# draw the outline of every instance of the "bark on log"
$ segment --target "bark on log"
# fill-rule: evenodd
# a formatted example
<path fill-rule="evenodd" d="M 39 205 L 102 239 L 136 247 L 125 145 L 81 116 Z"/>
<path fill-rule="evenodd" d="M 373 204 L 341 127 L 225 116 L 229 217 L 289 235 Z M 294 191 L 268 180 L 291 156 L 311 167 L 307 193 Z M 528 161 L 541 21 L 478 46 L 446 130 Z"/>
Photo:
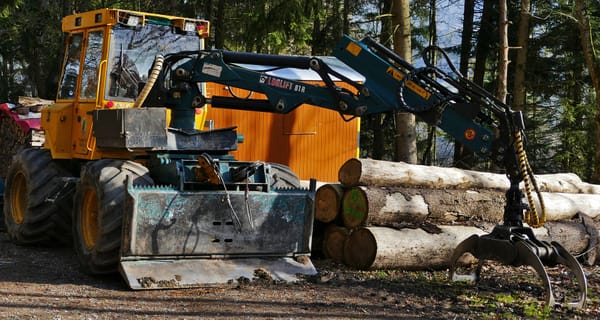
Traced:
<path fill-rule="evenodd" d="M 325 184 L 319 188 L 316 192 L 315 197 L 315 219 L 322 222 L 327 223 L 334 221 L 339 214 L 341 210 L 341 204 L 342 198 L 344 191 L 340 184 Z"/>
<path fill-rule="evenodd" d="M 538 239 L 549 242 L 556 241 L 561 245 L 569 252 L 576 256 L 582 255 L 582 259 L 586 265 L 593 265 L 598 263 L 598 241 L 599 231 L 597 227 L 593 226 L 587 226 L 580 221 L 572 221 L 551 221 L 546 223 L 543 228 L 533 229 Z"/>
<path fill-rule="evenodd" d="M 347 228 L 333 224 L 330 224 L 325 230 L 323 240 L 323 252 L 326 257 L 336 262 L 343 263 L 344 261 L 344 246 L 345 242 L 348 237 L 350 232 Z"/>
<path fill-rule="evenodd" d="M 440 269 L 450 267 L 450 258 L 457 245 L 465 239 L 474 234 L 483 235 L 488 232 L 475 227 L 461 226 L 439 226 L 442 232 L 437 234 L 431 234 L 419 229 L 404 229 L 398 230 L 385 227 L 364 227 L 353 230 L 345 243 L 344 250 L 344 260 L 347 265 L 359 269 L 394 269 L 413 270 Z M 588 234 L 584 227 L 580 224 L 568 222 L 553 222 L 552 227 L 533 229 L 539 240 L 552 241 L 557 241 L 575 256 L 587 252 L 590 244 Z M 597 258 L 590 263 L 598 263 Z M 594 229 L 596 236 L 598 235 L 598 230 Z"/>
<path fill-rule="evenodd" d="M 438 189 L 416 188 L 366 187 L 362 186 L 347 189 L 342 199 L 342 218 L 344 226 L 351 229 L 360 226 L 382 226 L 397 227 L 407 224 L 416 225 L 424 221 L 438 224 L 459 223 L 469 221 L 480 221 L 496 223 L 501 222 L 503 218 L 505 202 L 504 192 L 498 190 L 482 189 L 474 190 Z M 590 194 L 550 193 L 543 192 L 542 196 L 546 207 L 546 221 L 552 221 L 570 219 L 580 212 L 584 213 L 593 218 L 600 216 L 600 195 Z M 535 202 L 539 209 L 539 204 L 536 197 Z"/>
<path fill-rule="evenodd" d="M 397 227 L 397 224 L 403 223 L 416 224 L 423 222 L 430 214 L 429 206 L 421 194 L 408 192 L 404 189 L 400 190 L 390 190 L 374 187 L 354 187 L 347 190 L 344 194 L 342 202 L 342 219 L 345 226 L 350 229 L 365 225 L 373 225 Z"/>
<path fill-rule="evenodd" d="M 416 270 L 445 268 L 449 266 L 449 259 L 455 247 L 463 240 L 474 234 L 485 234 L 483 230 L 474 227 L 460 226 L 439 226 L 444 232 L 437 234 L 430 234 L 420 229 L 404 229 L 398 230 L 385 227 L 365 227 L 354 230 L 347 239 L 344 248 L 344 259 L 346 264 L 354 268 L 363 270 L 372 269 L 393 269 Z"/>
<path fill-rule="evenodd" d="M 366 159 L 353 158 L 343 164 L 338 173 L 339 182 L 346 187 L 360 186 L 415 186 L 431 188 L 448 188 L 461 189 L 480 188 L 497 189 L 505 191 L 511 186 L 505 174 L 499 174 L 451 168 L 419 165 L 413 165 L 401 162 L 394 162 Z M 570 173 L 560 173 L 556 174 L 535 175 L 540 191 L 547 192 L 576 193 L 591 193 L 600 194 L 600 186 L 582 182 L 576 174 Z"/>
<path fill-rule="evenodd" d="M 53 104 L 55 102 L 52 100 L 48 100 L 36 97 L 32 97 L 20 96 L 18 98 L 18 102 L 20 105 L 27 106 L 32 106 L 43 105 L 45 106 Z"/>
<path fill-rule="evenodd" d="M 35 97 L 30 97 L 20 96 L 18 99 L 17 113 L 18 111 L 22 114 L 28 114 L 29 111 L 34 112 L 41 112 L 41 110 L 54 103 L 54 101 L 50 100 L 43 99 Z M 24 107 L 26 108 L 19 108 Z"/>

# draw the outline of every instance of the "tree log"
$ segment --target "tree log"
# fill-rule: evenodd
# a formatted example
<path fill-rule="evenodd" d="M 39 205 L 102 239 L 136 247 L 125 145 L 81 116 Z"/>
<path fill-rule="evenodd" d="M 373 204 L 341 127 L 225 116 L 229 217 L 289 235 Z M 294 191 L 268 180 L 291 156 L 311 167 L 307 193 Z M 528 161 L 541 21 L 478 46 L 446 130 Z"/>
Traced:
<path fill-rule="evenodd" d="M 316 192 L 315 197 L 315 219 L 322 222 L 327 223 L 334 221 L 339 214 L 341 210 L 341 204 L 342 198 L 344 191 L 340 184 L 325 184 L 319 188 Z"/>
<path fill-rule="evenodd" d="M 353 230 L 344 245 L 344 260 L 347 265 L 361 270 L 374 269 L 394 269 L 413 270 L 440 269 L 450 267 L 450 258 L 457 245 L 464 240 L 474 234 L 482 235 L 488 232 L 475 227 L 461 226 L 439 226 L 442 232 L 437 234 L 431 234 L 419 229 L 404 229 L 398 230 L 385 227 L 364 227 Z M 587 251 L 590 244 L 589 237 L 584 226 L 576 223 L 553 222 L 551 228 L 539 228 L 533 230 L 538 239 L 548 241 L 558 241 L 570 252 L 575 256 Z M 594 229 L 596 236 L 598 235 L 598 230 Z M 598 263 L 596 259 L 591 263 Z"/>
<path fill-rule="evenodd" d="M 344 260 L 347 265 L 357 269 L 365 270 L 370 269 L 393 269 L 416 270 L 445 268 L 449 266 L 449 259 L 455 247 L 463 240 L 474 234 L 485 234 L 483 230 L 474 227 L 460 226 L 440 226 L 443 232 L 438 234 L 430 234 L 420 229 L 403 229 L 399 230 L 383 227 L 364 227 L 353 230 L 345 243 L 344 250 Z"/>
<path fill-rule="evenodd" d="M 430 214 L 429 206 L 422 195 L 402 189 L 389 190 L 376 187 L 354 187 L 347 190 L 344 194 L 342 202 L 342 218 L 344 226 L 350 229 L 365 225 L 396 226 L 400 223 L 406 223 L 417 224 L 424 221 Z M 427 188 L 427 192 L 433 191 Z"/>
<path fill-rule="evenodd" d="M 326 227 L 323 238 L 323 252 L 326 257 L 336 262 L 343 263 L 344 261 L 344 246 L 345 242 L 349 235 L 349 231 L 347 228 L 333 224 L 331 224 Z"/>
<path fill-rule="evenodd" d="M 549 242 L 556 241 L 561 245 L 569 252 L 576 256 L 582 255 L 582 260 L 588 265 L 594 265 L 600 261 L 597 257 L 600 252 L 598 245 L 598 238 L 600 234 L 598 229 L 589 219 L 587 223 L 592 225 L 586 225 L 586 221 L 562 220 L 560 221 L 550 221 L 545 224 L 543 228 L 533 229 L 538 239 Z"/>
<path fill-rule="evenodd" d="M 53 100 L 49 100 L 43 99 L 37 97 L 33 97 L 19 96 L 18 99 L 18 104 L 21 105 L 29 107 L 41 105 L 43 106 L 47 106 L 53 104 L 54 102 Z"/>
<path fill-rule="evenodd" d="M 394 162 L 366 159 L 353 158 L 343 164 L 338 173 L 339 182 L 346 187 L 361 186 L 415 186 L 431 188 L 476 189 L 483 188 L 507 191 L 510 185 L 507 175 L 451 168 L 419 165 L 413 165 L 401 162 Z M 589 193 L 600 194 L 600 186 L 582 182 L 576 174 L 570 173 L 560 173 L 556 174 L 535 175 L 540 191 L 547 192 L 574 193 Z"/>
<path fill-rule="evenodd" d="M 408 188 L 361 186 L 347 189 L 342 199 L 342 218 L 344 226 L 351 229 L 360 226 L 381 226 L 398 227 L 405 224 L 416 225 L 424 221 L 437 224 L 458 223 L 469 221 L 480 221 L 496 223 L 501 222 L 503 218 L 505 202 L 505 195 L 503 191 L 486 189 L 468 190 L 416 188 Z M 570 219 L 580 212 L 584 213 L 593 218 L 600 216 L 600 195 L 590 194 L 551 193 L 543 192 L 542 196 L 546 207 L 546 221 L 552 221 Z M 539 209 L 539 203 L 535 197 L 535 204 Z"/>

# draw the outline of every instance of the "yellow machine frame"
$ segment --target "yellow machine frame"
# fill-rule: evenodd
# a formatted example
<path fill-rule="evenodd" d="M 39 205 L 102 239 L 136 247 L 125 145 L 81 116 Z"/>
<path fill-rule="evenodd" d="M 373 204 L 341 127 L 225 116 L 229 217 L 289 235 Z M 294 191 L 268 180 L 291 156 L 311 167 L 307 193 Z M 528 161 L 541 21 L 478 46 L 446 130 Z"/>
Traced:
<path fill-rule="evenodd" d="M 141 29 L 148 24 L 168 25 L 178 32 L 196 32 L 200 49 L 204 48 L 204 39 L 209 33 L 209 22 L 205 20 L 186 18 L 116 9 L 102 9 L 93 11 L 71 15 L 63 18 L 62 29 L 67 35 L 67 42 L 61 75 L 60 79 L 64 79 L 68 70 L 67 66 L 69 59 L 74 57 L 80 63 L 76 69 L 77 77 L 70 97 L 63 97 L 59 88 L 55 104 L 45 109 L 42 115 L 42 127 L 45 131 L 46 139 L 44 147 L 50 150 L 54 159 L 69 159 L 74 158 L 88 160 L 93 160 L 103 158 L 131 158 L 131 152 L 104 150 L 97 149 L 92 126 L 92 110 L 106 108 L 133 108 L 133 101 L 121 101 L 108 98 L 106 94 L 110 51 L 113 44 L 111 38 L 111 31 L 113 27 L 119 24 Z M 89 60 L 94 64 L 94 68 L 86 69 L 89 64 L 85 59 L 87 50 L 92 47 L 94 43 L 89 39 L 92 34 L 102 34 L 101 57 L 96 56 Z M 206 116 L 205 108 L 198 108 L 196 112 L 196 117 L 195 121 L 197 129 L 202 129 Z M 82 93 L 83 81 L 93 84 L 90 95 Z M 69 47 L 76 40 L 80 41 L 79 47 L 75 46 Z"/>

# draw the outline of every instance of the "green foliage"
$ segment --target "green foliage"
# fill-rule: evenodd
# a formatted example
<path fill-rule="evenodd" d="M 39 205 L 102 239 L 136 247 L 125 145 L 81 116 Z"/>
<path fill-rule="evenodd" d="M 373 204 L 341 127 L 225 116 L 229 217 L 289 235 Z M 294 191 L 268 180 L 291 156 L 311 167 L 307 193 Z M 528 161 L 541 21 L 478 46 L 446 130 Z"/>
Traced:
<path fill-rule="evenodd" d="M 0 18 L 7 18 L 10 14 L 13 11 L 19 8 L 20 4 L 21 6 L 24 0 L 6 0 L 1 3 L 0 4 Z"/>
<path fill-rule="evenodd" d="M 370 35 L 391 48 L 390 8 L 393 0 L 173 0 L 76 0 L 11 0 L 0 3 L 0 35 L 3 40 L 0 49 L 0 101 L 14 101 L 18 95 L 29 93 L 53 100 L 62 56 L 64 38 L 60 30 L 61 17 L 72 12 L 110 7 L 210 19 L 213 26 L 209 46 L 219 38 L 219 45 L 228 50 L 283 54 L 328 55 L 341 35 L 345 32 L 358 39 Z M 575 172 L 585 179 L 591 178 L 595 145 L 594 136 L 594 123 L 599 109 L 581 51 L 572 1 L 533 2 L 525 87 L 527 94 L 525 110 L 526 119 L 527 151 L 535 172 Z M 433 35 L 455 39 L 447 43 L 439 41 L 452 55 L 458 52 L 460 21 L 453 23 L 451 29 L 439 29 L 449 19 L 447 13 L 450 9 L 462 14 L 461 2 L 453 0 L 438 1 L 414 0 L 411 4 L 412 42 L 416 64 L 420 63 L 419 53 L 428 43 Z M 387 114 L 375 117 L 366 117 L 361 120 L 361 156 L 392 159 L 395 131 L 394 116 Z M 495 29 L 488 31 L 481 27 L 479 13 L 475 18 L 472 59 L 478 46 L 486 45 L 487 55 L 483 85 L 490 93 L 495 91 L 495 81 L 497 37 Z M 595 51 L 600 47 L 600 8 L 590 1 L 588 13 Z M 509 26 L 509 44 L 514 45 L 519 12 L 519 0 L 510 0 L 509 19 L 514 23 Z M 451 140 L 438 130 L 437 147 L 452 150 Z M 427 127 L 419 131 L 419 156 L 423 155 L 427 136 Z M 430 29 L 431 3 L 436 3 L 436 18 L 438 30 Z M 476 42 L 480 30 L 489 44 Z M 483 1 L 476 1 L 476 12 L 481 13 Z"/>
<path fill-rule="evenodd" d="M 561 120 L 559 126 L 562 130 L 560 132 L 560 144 L 557 149 L 556 161 L 560 164 L 563 171 L 573 172 L 585 179 L 589 179 L 592 175 L 594 142 L 593 135 L 588 134 L 594 130 L 593 120 L 596 109 L 592 101 L 587 101 L 578 105 L 567 102 L 563 103 L 563 110 Z"/>
<path fill-rule="evenodd" d="M 594 128 L 593 121 L 599 107 L 594 104 L 594 93 L 586 71 L 576 24 L 572 14 L 573 7 L 571 3 L 559 2 L 550 6 L 542 3 L 536 3 L 534 10 L 535 16 L 544 16 L 545 20 L 534 20 L 533 32 L 529 42 L 529 51 L 526 83 L 528 95 L 526 111 L 529 159 L 537 173 L 554 172 L 575 172 L 585 180 L 590 178 L 593 171 L 594 145 Z"/>
<path fill-rule="evenodd" d="M 260 0 L 245 3 L 243 12 L 240 19 L 244 30 L 239 32 L 230 44 L 233 49 L 243 49 L 247 51 L 251 51 L 269 53 L 278 53 L 283 52 L 294 53 L 302 48 L 306 51 L 308 39 L 310 41 L 310 30 L 309 17 L 305 13 L 304 1 L 298 0 Z"/>
<path fill-rule="evenodd" d="M 62 14 L 57 5 L 53 5 L 52 1 L 46 5 L 44 1 L 15 1 L 20 5 L 9 8 L 9 14 L 0 18 L 0 30 L 5 40 L 0 47 L 0 58 L 2 62 L 0 88 L 0 98 L 4 101 L 15 101 L 17 95 L 30 94 L 53 98 L 57 79 L 57 72 L 61 54 L 63 38 L 60 29 L 60 18 Z"/>

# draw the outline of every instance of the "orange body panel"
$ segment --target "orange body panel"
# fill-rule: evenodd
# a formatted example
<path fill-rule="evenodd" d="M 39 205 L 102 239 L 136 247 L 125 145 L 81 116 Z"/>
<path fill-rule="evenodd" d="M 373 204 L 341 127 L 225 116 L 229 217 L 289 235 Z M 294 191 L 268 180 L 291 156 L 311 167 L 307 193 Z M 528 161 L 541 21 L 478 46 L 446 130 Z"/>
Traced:
<path fill-rule="evenodd" d="M 215 128 L 221 128 L 233 126 L 238 126 L 238 133 L 244 135 L 244 141 L 233 154 L 237 160 L 246 161 L 263 161 L 280 163 L 287 165 L 303 180 L 314 178 L 320 181 L 331 182 L 338 181 L 338 170 L 343 163 L 350 158 L 357 156 L 359 141 L 359 118 L 346 123 L 336 111 L 308 105 L 304 105 L 289 114 L 277 114 L 213 108 L 209 107 L 207 119 L 214 121 Z M 229 91 L 221 84 L 207 83 L 207 95 L 230 96 Z M 232 88 L 235 95 L 242 98 L 246 98 L 250 92 Z M 251 97 L 255 99 L 264 98 L 264 95 L 253 93 Z"/>

